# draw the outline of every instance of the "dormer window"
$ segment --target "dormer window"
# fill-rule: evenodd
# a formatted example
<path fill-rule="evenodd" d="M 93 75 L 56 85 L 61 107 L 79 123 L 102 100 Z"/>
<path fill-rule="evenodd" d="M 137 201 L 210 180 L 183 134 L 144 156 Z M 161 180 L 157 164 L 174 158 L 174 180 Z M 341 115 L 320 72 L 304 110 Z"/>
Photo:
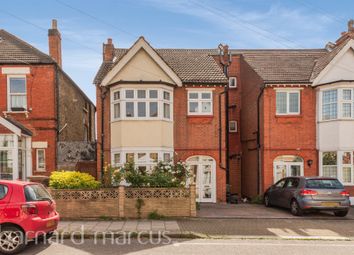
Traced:
<path fill-rule="evenodd" d="M 9 111 L 13 112 L 18 111 L 26 111 L 27 107 L 27 100 L 26 77 L 24 76 L 8 76 L 8 107 Z"/>

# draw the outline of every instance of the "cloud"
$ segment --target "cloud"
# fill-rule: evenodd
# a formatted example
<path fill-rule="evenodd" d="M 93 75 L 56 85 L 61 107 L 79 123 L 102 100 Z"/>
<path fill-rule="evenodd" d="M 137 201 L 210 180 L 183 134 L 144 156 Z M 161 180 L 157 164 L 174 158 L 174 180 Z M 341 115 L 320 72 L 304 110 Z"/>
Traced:
<path fill-rule="evenodd" d="M 247 4 L 236 5 L 226 1 L 198 1 L 176 0 L 169 1 L 159 0 L 145 0 L 144 3 L 152 7 L 175 13 L 186 15 L 200 19 L 217 27 L 225 32 L 227 39 L 234 43 L 238 48 L 242 47 L 249 48 L 305 48 L 312 47 L 324 44 L 328 35 L 327 30 L 329 25 L 335 21 L 322 13 L 317 13 L 302 7 L 292 8 L 278 4 L 269 5 L 263 12 L 259 7 L 257 11 L 252 9 L 246 8 Z"/>

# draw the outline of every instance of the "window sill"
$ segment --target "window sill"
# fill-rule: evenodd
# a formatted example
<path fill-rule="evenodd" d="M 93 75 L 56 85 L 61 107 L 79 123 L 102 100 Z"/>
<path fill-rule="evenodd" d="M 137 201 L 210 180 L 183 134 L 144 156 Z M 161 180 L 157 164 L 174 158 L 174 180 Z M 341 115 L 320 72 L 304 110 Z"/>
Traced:
<path fill-rule="evenodd" d="M 321 120 L 317 122 L 320 123 L 330 122 L 339 121 L 346 121 L 344 122 L 349 121 L 354 121 L 354 119 L 352 119 L 346 118 L 348 119 L 344 118 L 345 119 L 341 118 L 339 119 L 335 119 L 325 120 Z"/>
<path fill-rule="evenodd" d="M 174 121 L 170 119 L 166 119 L 150 118 L 143 119 L 133 118 L 126 118 L 124 119 L 114 119 L 109 122 L 112 123 L 116 122 L 129 121 L 161 121 L 168 122 L 172 122 Z"/>
<path fill-rule="evenodd" d="M 215 116 L 213 115 L 187 115 L 187 118 L 212 118 Z"/>
<path fill-rule="evenodd" d="M 28 118 L 29 111 L 25 110 L 27 111 L 3 111 L 3 113 L 5 116 L 6 118 L 7 116 L 7 114 L 25 114 Z"/>
<path fill-rule="evenodd" d="M 35 172 L 48 172 L 44 169 L 36 169 Z"/>

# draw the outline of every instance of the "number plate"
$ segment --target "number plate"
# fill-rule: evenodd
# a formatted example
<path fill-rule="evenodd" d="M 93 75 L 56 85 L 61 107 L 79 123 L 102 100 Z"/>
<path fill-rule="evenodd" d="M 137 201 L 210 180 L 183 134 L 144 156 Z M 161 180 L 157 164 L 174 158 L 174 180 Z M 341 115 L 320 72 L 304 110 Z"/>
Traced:
<path fill-rule="evenodd" d="M 54 220 L 51 220 L 46 223 L 46 227 L 51 227 L 55 225 L 55 224 Z"/>
<path fill-rule="evenodd" d="M 322 202 L 321 205 L 325 207 L 335 207 L 339 206 L 339 203 L 333 202 Z"/>

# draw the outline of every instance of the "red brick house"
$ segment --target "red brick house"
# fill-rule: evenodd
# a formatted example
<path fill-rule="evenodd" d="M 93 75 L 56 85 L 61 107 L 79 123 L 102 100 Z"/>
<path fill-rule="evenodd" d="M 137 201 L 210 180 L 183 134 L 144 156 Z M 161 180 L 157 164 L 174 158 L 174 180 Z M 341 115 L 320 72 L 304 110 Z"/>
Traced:
<path fill-rule="evenodd" d="M 58 159 L 63 156 L 63 148 L 68 147 L 68 143 L 95 142 L 95 106 L 81 90 L 61 68 L 61 37 L 56 25 L 56 21 L 53 21 L 53 27 L 48 31 L 50 56 L 42 52 L 15 36 L 4 30 L 0 30 L 0 158 L 0 179 L 25 179 L 34 175 L 48 175 L 52 171 L 59 168 L 64 164 L 68 165 L 74 162 L 63 162 Z"/>
<path fill-rule="evenodd" d="M 225 87 L 227 88 L 228 80 L 219 65 L 218 50 L 178 49 L 155 49 L 141 36 L 130 49 L 114 48 L 111 38 L 103 47 L 103 62 L 94 81 L 97 93 L 97 112 L 98 148 L 97 152 L 98 170 L 102 169 L 103 161 L 119 166 L 132 159 L 139 168 L 148 169 L 158 160 L 184 160 L 189 164 L 196 175 L 196 180 L 198 188 L 198 201 L 207 202 L 226 201 L 226 158 L 225 129 Z"/>
<path fill-rule="evenodd" d="M 239 60 L 242 91 L 240 108 L 241 114 L 242 172 L 242 194 L 251 197 L 261 193 L 269 186 L 281 178 L 287 176 L 297 175 L 314 176 L 318 175 L 336 177 L 343 182 L 354 198 L 354 166 L 353 162 L 354 142 L 354 114 L 354 83 L 354 21 L 350 21 L 346 32 L 334 43 L 330 43 L 323 49 L 295 50 L 261 50 L 231 51 L 234 57 L 238 55 Z"/>

